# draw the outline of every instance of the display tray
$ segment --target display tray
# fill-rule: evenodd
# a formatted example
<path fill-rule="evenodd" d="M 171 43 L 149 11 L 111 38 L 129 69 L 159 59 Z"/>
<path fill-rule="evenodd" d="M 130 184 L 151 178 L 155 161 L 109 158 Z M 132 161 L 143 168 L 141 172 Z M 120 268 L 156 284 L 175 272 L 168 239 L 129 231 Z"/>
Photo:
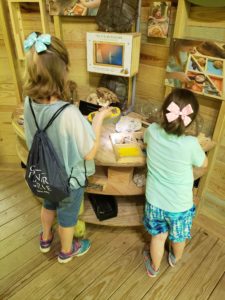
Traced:
<path fill-rule="evenodd" d="M 205 56 L 198 54 L 189 54 L 189 57 L 187 63 L 185 72 L 188 77 L 190 81 L 184 85 L 185 87 L 191 90 L 196 93 L 202 94 L 206 96 L 224 99 L 225 97 L 225 90 L 224 85 L 225 87 L 224 76 L 224 70 L 225 60 L 220 58 Z"/>

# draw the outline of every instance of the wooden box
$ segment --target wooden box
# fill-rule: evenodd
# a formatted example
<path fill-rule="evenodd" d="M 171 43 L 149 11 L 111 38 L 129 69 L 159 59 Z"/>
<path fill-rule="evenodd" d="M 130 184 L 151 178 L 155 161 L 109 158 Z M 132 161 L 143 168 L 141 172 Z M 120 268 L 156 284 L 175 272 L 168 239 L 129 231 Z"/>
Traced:
<path fill-rule="evenodd" d="M 114 75 L 119 76 L 132 77 L 138 72 L 140 51 L 141 37 L 141 33 L 120 33 L 98 32 L 87 32 L 87 70 L 91 72 Z"/>
<path fill-rule="evenodd" d="M 131 133 L 128 132 L 124 133 L 114 133 L 110 134 L 110 139 L 112 143 L 114 152 L 116 157 L 117 162 L 127 162 L 138 161 L 142 162 L 145 158 L 144 154 L 142 150 L 144 148 L 143 137 L 143 132 L 133 132 Z"/>

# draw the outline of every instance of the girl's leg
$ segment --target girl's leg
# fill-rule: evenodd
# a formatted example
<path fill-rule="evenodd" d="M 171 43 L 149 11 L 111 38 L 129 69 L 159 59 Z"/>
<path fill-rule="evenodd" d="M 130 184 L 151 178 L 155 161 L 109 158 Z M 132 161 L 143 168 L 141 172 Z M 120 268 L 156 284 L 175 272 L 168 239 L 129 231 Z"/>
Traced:
<path fill-rule="evenodd" d="M 58 221 L 58 230 L 60 238 L 61 246 L 61 252 L 65 253 L 69 253 L 72 249 L 73 240 L 74 236 L 74 226 L 76 225 L 80 208 L 82 201 L 84 192 L 84 188 L 80 188 L 76 190 L 71 190 L 70 195 L 71 196 L 67 198 L 60 202 L 58 209 L 57 207 Z"/>
<path fill-rule="evenodd" d="M 181 259 L 185 246 L 185 241 L 181 242 L 174 243 L 176 242 L 171 242 L 171 246 L 172 246 L 173 253 L 176 259 L 176 262 Z"/>
<path fill-rule="evenodd" d="M 52 235 L 51 229 L 53 225 L 55 218 L 56 211 L 55 210 L 51 210 L 47 209 L 46 208 L 42 206 L 41 213 L 41 220 L 43 233 L 42 236 L 43 240 L 47 240 L 51 239 Z"/>
<path fill-rule="evenodd" d="M 162 233 L 155 236 L 152 236 L 150 244 L 150 253 L 152 261 L 152 266 L 155 271 L 156 271 L 159 269 L 164 252 L 165 241 L 166 241 L 168 234 L 168 232 L 164 232 L 166 233 Z"/>
<path fill-rule="evenodd" d="M 65 253 L 69 253 L 71 250 L 73 238 L 74 232 L 74 226 L 70 227 L 63 227 L 59 225 L 58 230 L 60 238 L 61 244 L 61 252 Z"/>

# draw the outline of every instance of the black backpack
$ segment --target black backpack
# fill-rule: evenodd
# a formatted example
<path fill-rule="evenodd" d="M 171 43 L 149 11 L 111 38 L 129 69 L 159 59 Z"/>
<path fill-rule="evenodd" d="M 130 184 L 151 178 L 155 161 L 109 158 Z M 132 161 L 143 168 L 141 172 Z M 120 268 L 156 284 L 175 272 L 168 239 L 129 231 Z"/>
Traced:
<path fill-rule="evenodd" d="M 70 192 L 70 179 L 75 178 L 80 186 L 81 186 L 76 178 L 71 176 L 72 175 L 68 176 L 65 169 L 62 165 L 54 148 L 50 140 L 47 135 L 46 131 L 53 122 L 64 109 L 71 104 L 68 103 L 59 108 L 54 114 L 47 124 L 44 129 L 40 129 L 37 122 L 31 103 L 31 99 L 29 99 L 30 108 L 33 115 L 37 130 L 34 136 L 31 148 L 29 152 L 26 169 L 26 173 L 25 178 L 28 185 L 34 194 L 39 197 L 55 202 L 58 202 L 63 199 L 69 196 Z M 86 169 L 85 162 L 84 160 L 85 172 L 85 177 L 87 182 L 86 173 Z"/>

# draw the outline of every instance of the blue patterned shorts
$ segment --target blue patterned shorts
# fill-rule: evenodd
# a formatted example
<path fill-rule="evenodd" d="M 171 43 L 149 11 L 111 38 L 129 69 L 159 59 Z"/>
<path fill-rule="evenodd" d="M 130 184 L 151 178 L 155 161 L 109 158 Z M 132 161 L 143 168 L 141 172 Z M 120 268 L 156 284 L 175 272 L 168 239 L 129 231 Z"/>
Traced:
<path fill-rule="evenodd" d="M 146 201 L 144 217 L 144 225 L 147 231 L 153 236 L 157 235 L 161 233 L 169 232 L 169 239 L 173 242 L 182 242 L 186 240 L 191 238 L 190 230 L 191 231 L 193 217 L 195 216 L 195 205 L 189 210 L 182 212 L 174 213 L 165 211 L 152 205 Z"/>

